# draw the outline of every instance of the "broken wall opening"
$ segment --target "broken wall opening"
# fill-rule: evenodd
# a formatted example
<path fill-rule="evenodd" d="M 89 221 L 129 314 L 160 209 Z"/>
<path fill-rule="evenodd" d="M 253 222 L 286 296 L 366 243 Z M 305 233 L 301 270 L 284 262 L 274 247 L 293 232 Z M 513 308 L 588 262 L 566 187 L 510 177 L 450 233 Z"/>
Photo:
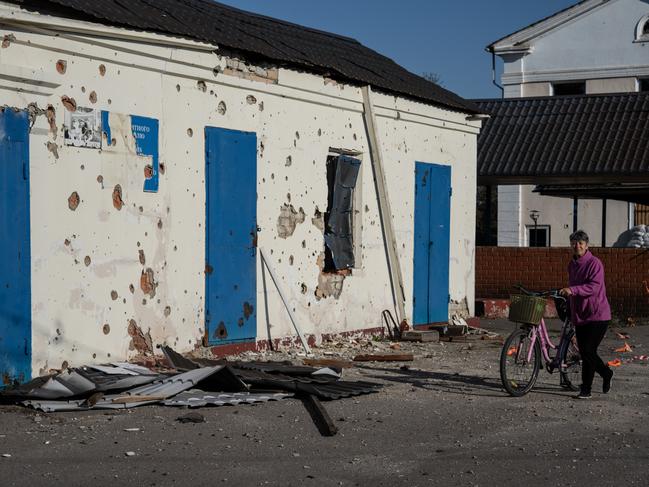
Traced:
<path fill-rule="evenodd" d="M 325 255 L 323 272 L 335 272 L 344 271 L 351 274 L 351 269 L 357 266 L 357 253 L 354 240 L 359 233 L 354 231 L 360 227 L 360 219 L 355 218 L 356 214 L 360 215 L 360 211 L 356 211 L 355 190 L 358 180 L 361 164 L 361 159 L 355 156 L 359 153 L 351 153 L 332 149 L 326 160 L 326 171 L 328 192 L 327 201 L 327 208 L 324 214 L 324 229 Z"/>

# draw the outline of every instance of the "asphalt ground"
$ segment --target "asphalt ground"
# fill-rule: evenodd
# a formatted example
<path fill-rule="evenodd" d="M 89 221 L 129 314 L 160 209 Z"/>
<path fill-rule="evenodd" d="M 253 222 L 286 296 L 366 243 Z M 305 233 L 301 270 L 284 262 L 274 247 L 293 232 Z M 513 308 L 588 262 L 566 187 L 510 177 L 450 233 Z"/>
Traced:
<path fill-rule="evenodd" d="M 251 486 L 380 486 L 477 485 L 649 486 L 649 422 L 647 416 L 649 381 L 647 360 L 633 360 L 633 356 L 649 354 L 649 327 L 624 328 L 633 353 L 617 353 L 612 350 L 624 344 L 611 330 L 599 350 L 606 360 L 621 358 L 623 363 L 616 368 L 611 393 L 600 394 L 601 379 L 596 378 L 593 399 L 584 401 L 559 387 L 559 376 L 542 371 L 534 391 L 522 398 L 508 397 L 500 384 L 498 362 L 501 344 L 498 340 L 477 340 L 467 343 L 402 344 L 401 352 L 412 351 L 416 358 L 410 363 L 364 363 L 345 371 L 345 379 L 378 381 L 386 386 L 378 393 L 323 403 L 340 432 L 331 438 L 321 436 L 302 403 L 297 398 L 261 404 L 202 408 L 194 410 L 204 416 L 205 423 L 180 423 L 176 419 L 188 410 L 157 406 L 120 411 L 99 411 L 45 414 L 17 406 L 0 406 L 0 486 L 206 486 L 222 485 Z M 483 326 L 507 335 L 515 325 L 503 321 L 483 322 Z M 388 344 L 374 344 L 374 348 L 388 348 Z"/>

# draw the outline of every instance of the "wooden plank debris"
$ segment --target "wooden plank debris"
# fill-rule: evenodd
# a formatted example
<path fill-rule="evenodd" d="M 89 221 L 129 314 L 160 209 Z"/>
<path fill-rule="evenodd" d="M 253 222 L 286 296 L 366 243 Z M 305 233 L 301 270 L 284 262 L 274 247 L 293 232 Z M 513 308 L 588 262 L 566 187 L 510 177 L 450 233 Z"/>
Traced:
<path fill-rule="evenodd" d="M 353 362 L 348 360 L 337 359 L 317 358 L 303 358 L 303 364 L 308 366 L 317 367 L 329 367 L 344 368 L 348 368 L 353 366 Z"/>
<path fill-rule="evenodd" d="M 301 396 L 304 405 L 322 436 L 334 436 L 339 430 L 320 401 L 317 397 L 311 394 L 305 394 Z"/>

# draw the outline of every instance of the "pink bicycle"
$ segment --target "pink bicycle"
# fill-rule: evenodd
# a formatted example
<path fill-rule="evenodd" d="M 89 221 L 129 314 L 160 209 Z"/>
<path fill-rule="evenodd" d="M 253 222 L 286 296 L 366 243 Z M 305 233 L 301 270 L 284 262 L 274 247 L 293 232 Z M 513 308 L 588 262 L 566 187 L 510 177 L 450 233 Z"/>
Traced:
<path fill-rule="evenodd" d="M 550 338 L 541 311 L 540 320 L 536 323 L 536 318 L 521 323 L 519 328 L 513 331 L 505 341 L 500 358 L 500 375 L 503 386 L 510 395 L 520 397 L 528 393 L 534 386 L 537 380 L 543 358 L 546 370 L 550 373 L 559 370 L 561 387 L 574 391 L 579 390 L 579 384 L 581 377 L 581 358 L 576 342 L 574 326 L 570 321 L 567 300 L 555 290 L 543 292 L 532 292 L 525 289 L 521 286 L 515 286 L 526 296 L 531 296 L 539 298 L 551 297 L 554 301 L 559 317 L 563 322 L 559 344 L 555 346 Z M 539 302 L 544 308 L 544 302 Z"/>

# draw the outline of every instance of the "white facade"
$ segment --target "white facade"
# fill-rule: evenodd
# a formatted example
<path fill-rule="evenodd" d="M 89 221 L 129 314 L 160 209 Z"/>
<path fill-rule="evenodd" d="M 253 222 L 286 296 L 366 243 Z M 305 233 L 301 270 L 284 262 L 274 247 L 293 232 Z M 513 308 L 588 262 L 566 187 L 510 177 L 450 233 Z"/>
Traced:
<path fill-rule="evenodd" d="M 533 191 L 534 185 L 500 185 L 498 189 L 498 246 L 530 246 L 530 230 L 537 228 L 548 228 L 548 246 L 557 247 L 569 246 L 569 236 L 573 231 L 574 203 L 572 199 L 539 195 Z M 603 201 L 594 199 L 579 199 L 577 209 L 578 228 L 588 232 L 591 246 L 613 246 L 621 233 L 629 228 L 628 217 L 629 203 L 612 200 L 606 200 L 606 219 L 603 218 Z M 533 212 L 538 216 L 536 223 L 530 216 Z"/>
<path fill-rule="evenodd" d="M 33 375 L 67 365 L 127 358 L 139 352 L 139 339 L 172 346 L 183 353 L 200 345 L 204 334 L 205 240 L 205 126 L 212 126 L 257 133 L 257 194 L 258 246 L 266 251 L 304 334 L 336 333 L 381 327 L 380 312 L 393 306 L 377 201 L 364 125 L 361 89 L 311 74 L 284 69 L 266 71 L 217 56 L 212 45 L 32 14 L 0 3 L 3 44 L 0 54 L 0 105 L 21 109 L 54 107 L 55 117 L 49 122 L 46 111 L 35 110 L 30 139 L 32 334 Z M 481 122 L 467 121 L 464 114 L 393 96 L 373 94 L 406 298 L 406 315 L 412 314 L 414 164 L 416 160 L 451 166 L 453 193 L 451 207 L 449 291 L 451 302 L 473 313 L 476 162 L 476 138 Z M 332 146 L 360 151 L 364 164 L 357 187 L 362 201 L 359 266 L 344 280 L 339 296 L 316 297 L 315 288 L 328 282 L 321 272 L 323 234 L 313 216 L 327 207 L 326 156 Z M 64 145 L 62 129 L 66 110 L 63 97 L 74 99 L 77 106 L 109 111 L 113 144 L 100 150 Z M 257 341 L 294 335 L 288 315 L 272 282 L 265 293 L 257 258 Z M 151 159 L 136 154 L 129 114 L 159 119 L 159 156 L 161 164 L 158 192 L 143 192 L 144 169 Z M 278 236 L 278 220 L 283 204 L 303 209 L 305 218 L 286 239 Z M 121 186 L 122 210 L 114 206 L 115 185 Z M 68 205 L 74 191 L 81 201 L 73 212 Z"/>
<path fill-rule="evenodd" d="M 585 94 L 639 91 L 642 80 L 649 78 L 649 37 L 642 35 L 644 24 L 649 21 L 649 2 L 642 0 L 589 0 L 494 43 L 493 51 L 505 61 L 501 80 L 506 98 L 552 96 L 558 83 L 585 82 Z M 573 228 L 573 200 L 566 198 L 540 196 L 532 192 L 534 185 L 498 186 L 498 246 L 528 246 L 528 227 L 534 224 L 529 215 L 530 210 L 537 210 L 540 215 L 536 225 L 550 225 L 551 246 L 564 246 Z M 582 200 L 578 202 L 577 227 L 588 232 L 593 245 L 612 245 L 621 232 L 633 225 L 633 211 L 626 202 L 608 201 L 605 225 L 602 213 L 602 200 Z M 601 242 L 604 230 L 607 242 Z"/>

